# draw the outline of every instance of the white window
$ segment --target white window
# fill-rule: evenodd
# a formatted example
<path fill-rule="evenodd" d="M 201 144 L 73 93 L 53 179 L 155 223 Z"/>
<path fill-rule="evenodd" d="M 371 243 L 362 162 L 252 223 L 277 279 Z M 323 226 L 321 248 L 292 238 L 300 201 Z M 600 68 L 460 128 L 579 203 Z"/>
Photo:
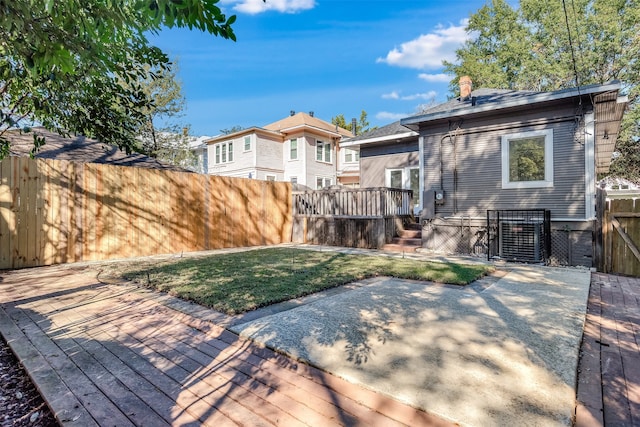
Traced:
<path fill-rule="evenodd" d="M 316 177 L 316 189 L 321 190 L 319 189 L 330 187 L 332 184 L 332 179 L 328 177 Z"/>
<path fill-rule="evenodd" d="M 290 154 L 289 159 L 292 160 L 297 160 L 298 156 L 298 149 L 297 138 L 292 138 L 290 141 Z"/>
<path fill-rule="evenodd" d="M 408 189 L 413 191 L 413 201 L 414 213 L 419 211 L 421 204 L 421 200 L 419 176 L 420 176 L 418 167 L 410 166 L 409 167 L 393 169 L 386 169 L 385 178 L 386 186 L 390 188 Z"/>
<path fill-rule="evenodd" d="M 297 177 L 293 176 L 294 177 L 290 177 L 290 182 L 293 184 L 297 184 L 298 180 L 297 181 Z"/>
<path fill-rule="evenodd" d="M 502 136 L 502 188 L 538 188 L 553 187 L 553 129 L 547 130 L 515 133 Z"/>
<path fill-rule="evenodd" d="M 215 164 L 217 164 L 233 162 L 234 153 L 233 152 L 233 142 L 226 142 L 220 143 L 215 145 Z"/>
<path fill-rule="evenodd" d="M 316 141 L 316 161 L 322 162 L 331 163 L 331 144 L 326 142 L 320 141 Z"/>
<path fill-rule="evenodd" d="M 404 183 L 403 174 L 403 169 L 387 169 L 387 187 L 400 189 L 404 188 L 403 181 Z"/>
<path fill-rule="evenodd" d="M 355 163 L 359 161 L 359 150 L 348 148 L 344 148 L 344 159 L 345 163 Z"/>
<path fill-rule="evenodd" d="M 266 180 L 269 181 L 276 181 L 276 176 L 274 175 L 266 175 Z"/>
<path fill-rule="evenodd" d="M 251 149 L 251 137 L 249 136 L 245 136 L 244 139 L 244 151 L 250 151 Z"/>

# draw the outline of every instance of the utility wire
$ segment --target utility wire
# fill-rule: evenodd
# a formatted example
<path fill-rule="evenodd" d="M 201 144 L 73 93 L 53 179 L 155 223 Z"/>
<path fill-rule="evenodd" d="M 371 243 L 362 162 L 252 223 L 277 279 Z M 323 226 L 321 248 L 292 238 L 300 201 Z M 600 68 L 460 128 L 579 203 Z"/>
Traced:
<path fill-rule="evenodd" d="M 580 95 L 580 84 L 577 70 L 577 66 L 576 61 L 570 29 L 566 4 L 565 0 L 562 0 L 563 7 L 565 18 L 566 25 L 568 33 L 568 38 L 570 47 L 574 73 L 576 85 L 577 86 L 579 97 Z"/>

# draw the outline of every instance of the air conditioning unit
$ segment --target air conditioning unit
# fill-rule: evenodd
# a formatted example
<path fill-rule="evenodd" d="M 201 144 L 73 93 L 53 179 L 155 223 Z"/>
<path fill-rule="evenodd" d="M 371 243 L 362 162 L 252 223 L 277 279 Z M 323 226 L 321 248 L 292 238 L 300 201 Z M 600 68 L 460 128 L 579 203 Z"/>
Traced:
<path fill-rule="evenodd" d="M 499 241 L 499 254 L 501 258 L 509 260 L 527 262 L 542 262 L 544 255 L 544 240 L 543 236 L 544 230 L 544 226 L 543 222 L 518 220 L 505 220 L 500 222 Z"/>

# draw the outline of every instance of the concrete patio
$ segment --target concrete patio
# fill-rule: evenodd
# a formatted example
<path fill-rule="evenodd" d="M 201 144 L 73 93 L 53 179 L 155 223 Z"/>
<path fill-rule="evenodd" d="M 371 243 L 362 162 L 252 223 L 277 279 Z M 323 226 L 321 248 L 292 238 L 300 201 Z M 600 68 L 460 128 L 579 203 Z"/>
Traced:
<path fill-rule="evenodd" d="M 314 301 L 299 307 L 233 326 L 231 330 L 358 384 L 463 425 L 571 425 L 575 406 L 576 369 L 591 275 L 588 270 L 552 268 L 537 266 L 510 266 L 503 277 L 484 281 L 465 288 L 388 278 L 371 279 L 352 291 Z"/>

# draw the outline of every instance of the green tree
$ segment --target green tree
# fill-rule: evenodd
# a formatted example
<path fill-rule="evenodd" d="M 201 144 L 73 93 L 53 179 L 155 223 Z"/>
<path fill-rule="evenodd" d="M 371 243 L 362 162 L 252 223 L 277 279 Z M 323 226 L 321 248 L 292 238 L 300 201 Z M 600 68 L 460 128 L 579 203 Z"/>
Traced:
<path fill-rule="evenodd" d="M 140 82 L 155 76 L 148 70 L 167 69 L 170 60 L 161 50 L 149 44 L 145 34 L 158 32 L 163 27 L 184 27 L 193 28 L 228 39 L 236 40 L 231 26 L 235 21 L 235 16 L 226 17 L 217 6 L 217 0 L 128 0 L 116 1 L 86 0 L 82 1 L 30 0 L 0 0 L 0 158 L 7 155 L 10 143 L 3 136 L 8 129 L 20 127 L 28 129 L 29 124 L 36 123 L 63 134 L 80 133 L 120 147 L 130 153 L 136 146 L 136 130 L 147 120 L 146 111 L 153 102 L 142 89 Z"/>
<path fill-rule="evenodd" d="M 456 76 L 450 83 L 451 93 L 459 93 L 458 78 L 464 75 L 471 76 L 474 86 L 520 90 L 546 91 L 617 80 L 622 80 L 624 91 L 629 95 L 630 107 L 623 121 L 623 129 L 617 142 L 618 158 L 613 161 L 610 174 L 640 180 L 640 156 L 637 143 L 640 94 L 640 3 L 632 0 L 573 0 L 569 2 L 541 2 L 537 0 L 521 0 L 519 8 L 514 9 L 504 0 L 493 0 L 470 16 L 467 31 L 475 36 L 456 52 L 457 62 L 444 62 L 446 71 Z"/>
<path fill-rule="evenodd" d="M 180 130 L 174 128 L 170 128 L 158 133 L 158 148 L 155 155 L 158 159 L 183 168 L 196 171 L 200 169 L 198 158 L 191 149 L 191 143 L 196 138 L 189 135 L 190 127 L 186 126 Z"/>
<path fill-rule="evenodd" d="M 140 126 L 138 131 L 140 146 L 138 151 L 155 158 L 159 158 L 160 151 L 170 149 L 171 141 L 175 139 L 172 135 L 182 136 L 185 126 L 175 121 L 182 117 L 185 104 L 185 99 L 182 93 L 181 85 L 176 76 L 175 62 L 171 68 L 160 68 L 151 73 L 147 66 L 147 75 L 140 82 L 141 88 L 145 95 L 152 103 L 144 107 L 142 111 L 146 119 Z"/>
<path fill-rule="evenodd" d="M 244 129 L 243 127 L 239 125 L 238 125 L 233 126 L 233 127 L 225 129 L 221 129 L 220 132 L 225 135 L 231 134 L 237 132 L 238 132 Z"/>
<path fill-rule="evenodd" d="M 366 111 L 362 109 L 359 120 L 356 123 L 356 134 L 359 135 L 366 132 L 376 129 L 378 127 L 371 127 L 367 117 L 368 116 Z M 331 119 L 331 123 L 338 126 L 342 128 L 353 132 L 353 124 L 351 120 L 347 123 L 343 114 L 339 114 Z"/>
<path fill-rule="evenodd" d="M 545 176 L 544 147 L 544 138 L 527 138 L 523 139 L 510 141 L 509 154 L 509 178 L 511 182 L 526 181 L 539 181 L 544 180 Z"/>

